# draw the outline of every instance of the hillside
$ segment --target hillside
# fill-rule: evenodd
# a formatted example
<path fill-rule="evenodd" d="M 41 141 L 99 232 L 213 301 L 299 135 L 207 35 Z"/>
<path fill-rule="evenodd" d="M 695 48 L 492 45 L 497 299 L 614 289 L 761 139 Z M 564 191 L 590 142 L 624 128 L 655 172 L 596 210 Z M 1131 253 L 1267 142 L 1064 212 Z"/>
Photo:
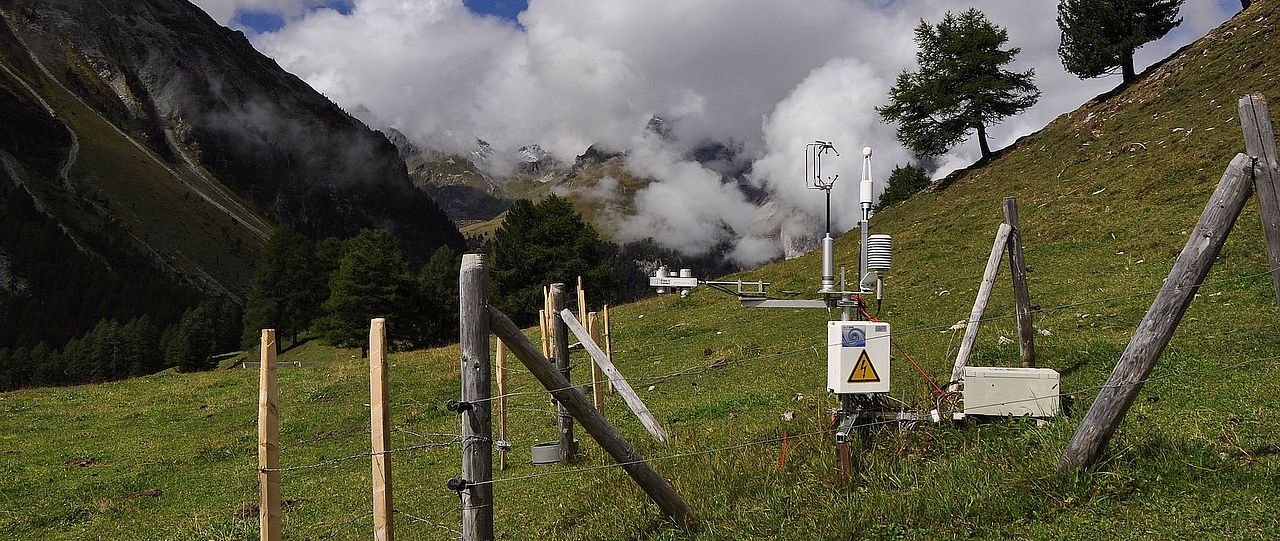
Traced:
<path fill-rule="evenodd" d="M 438 245 L 462 246 L 462 238 L 428 196 L 414 188 L 392 144 L 253 48 L 241 33 L 221 27 L 190 2 L 101 0 L 4 0 L 0 5 L 0 174 L 7 206 L 27 217 L 19 223 L 8 216 L 0 233 L 0 314 L 0 347 L 46 340 L 54 347 L 105 317 L 127 319 L 146 312 L 166 324 L 176 307 L 150 307 L 138 298 L 196 298 L 203 293 L 244 299 L 262 242 L 276 224 L 291 224 L 313 237 L 350 236 L 366 226 L 393 229 L 415 262 L 424 262 Z M 42 324 L 37 310 L 81 315 L 78 327 L 42 335 L 27 331 Z M 131 294 L 100 297 L 125 289 Z M 38 250 L 29 241 L 43 239 Z M 61 284 L 45 283 L 55 275 Z"/>
<path fill-rule="evenodd" d="M 573 472 L 529 465 L 529 445 L 555 438 L 554 416 L 544 393 L 522 368 L 511 369 L 510 468 L 497 474 L 495 516 L 502 539 L 902 539 L 977 538 L 1048 539 L 1271 539 L 1280 528 L 1273 497 L 1280 470 L 1280 397 L 1274 392 L 1280 337 L 1256 202 L 1249 203 L 1203 288 L 1096 472 L 1057 474 L 1057 458 L 1167 274 L 1228 161 L 1243 149 L 1235 101 L 1246 92 L 1263 92 L 1280 111 L 1280 0 L 1262 0 L 1126 88 L 1062 116 L 993 160 L 875 216 L 873 231 L 895 235 L 895 261 L 881 318 L 893 323 L 895 338 L 933 375 L 947 373 L 961 336 L 948 328 L 968 314 L 999 221 L 1001 197 L 1018 197 L 1035 315 L 1040 364 L 1062 372 L 1064 392 L 1077 398 L 1072 415 L 1037 428 L 1021 422 L 879 427 L 860 471 L 848 486 L 837 482 L 830 436 L 822 434 L 835 401 L 825 392 L 824 312 L 744 310 L 732 298 L 706 290 L 613 307 L 616 361 L 672 435 L 670 444 L 655 444 L 614 394 L 605 413 L 690 503 L 700 524 L 694 535 L 672 530 L 617 467 Z M 0 528 L 18 539 L 257 539 L 257 516 L 243 511 L 256 500 L 256 374 L 250 369 L 188 375 L 162 374 L 113 384 L 0 393 Z M 371 530 L 368 459 L 326 462 L 368 451 L 367 366 L 344 352 L 313 349 L 298 354 L 329 361 L 313 368 L 281 369 L 281 455 L 284 466 L 321 466 L 282 473 L 285 536 L 294 539 L 359 539 Z M 443 402 L 458 395 L 457 349 L 445 348 L 391 356 L 392 446 L 399 448 L 447 440 L 459 423 Z M 458 498 L 443 485 L 460 470 L 457 445 L 393 454 L 398 539 L 452 539 L 459 524 Z M 970 364 L 1010 366 L 1017 363 L 1017 346 L 998 341 L 1014 335 L 1012 296 L 1003 271 Z M 742 275 L 773 282 L 774 292 L 815 290 L 821 262 L 813 254 Z M 914 407 L 932 407 L 920 376 L 895 356 L 892 396 Z M 607 464 L 598 447 L 583 436 L 583 468 Z M 838 241 L 839 260 L 853 262 L 858 242 L 851 234 Z M 779 464 L 786 433 L 786 465 Z"/>

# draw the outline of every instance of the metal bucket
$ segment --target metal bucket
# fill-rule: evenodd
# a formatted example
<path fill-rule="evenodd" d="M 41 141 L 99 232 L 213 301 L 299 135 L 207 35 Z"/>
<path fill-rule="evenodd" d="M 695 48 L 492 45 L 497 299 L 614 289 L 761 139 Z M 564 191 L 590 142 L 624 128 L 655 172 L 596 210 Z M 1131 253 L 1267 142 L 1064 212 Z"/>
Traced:
<path fill-rule="evenodd" d="M 553 441 L 534 444 L 531 449 L 532 461 L 533 465 L 548 465 L 558 463 L 560 458 L 559 445 L 559 441 Z"/>

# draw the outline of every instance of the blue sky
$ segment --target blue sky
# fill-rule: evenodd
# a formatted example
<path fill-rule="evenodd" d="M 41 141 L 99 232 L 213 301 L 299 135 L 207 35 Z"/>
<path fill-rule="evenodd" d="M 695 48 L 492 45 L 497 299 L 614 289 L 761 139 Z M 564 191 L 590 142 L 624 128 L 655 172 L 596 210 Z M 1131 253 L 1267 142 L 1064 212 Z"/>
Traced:
<path fill-rule="evenodd" d="M 257 33 L 276 32 L 288 22 L 280 13 L 267 10 L 249 10 L 241 9 L 236 11 L 228 26 L 250 29 Z M 518 24 L 517 15 L 527 8 L 528 0 L 463 0 L 463 5 L 476 14 L 495 16 L 506 19 Z M 348 15 L 353 8 L 354 0 L 332 0 L 310 9 L 333 9 Z"/>
<path fill-rule="evenodd" d="M 527 8 L 528 0 L 464 0 L 463 3 L 469 10 L 475 13 L 487 15 L 493 15 L 515 21 L 518 14 Z"/>

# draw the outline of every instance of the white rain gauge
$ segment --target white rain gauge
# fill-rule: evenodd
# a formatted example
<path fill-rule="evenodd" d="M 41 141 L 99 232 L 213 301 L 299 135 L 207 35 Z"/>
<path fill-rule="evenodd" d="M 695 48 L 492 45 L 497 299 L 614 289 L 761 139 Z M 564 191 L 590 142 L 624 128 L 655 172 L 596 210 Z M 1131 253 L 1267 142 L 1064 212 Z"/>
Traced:
<path fill-rule="evenodd" d="M 862 178 L 859 186 L 861 246 L 856 288 L 851 290 L 846 283 L 845 270 L 842 266 L 838 285 L 835 277 L 834 240 L 831 231 L 831 195 L 839 175 L 828 175 L 823 170 L 823 157 L 841 156 L 829 141 L 815 141 L 805 146 L 805 188 L 823 191 L 826 198 L 825 234 L 822 240 L 822 273 L 819 284 L 819 299 L 770 299 L 766 292 L 769 283 L 758 281 L 723 281 L 703 280 L 693 277 L 690 269 L 681 269 L 673 275 L 665 266 L 658 268 L 650 283 L 660 293 L 677 293 L 684 297 L 700 285 L 736 295 L 744 308 L 790 308 L 840 310 L 840 319 L 827 322 L 823 334 L 827 341 L 827 387 L 840 397 L 839 424 L 836 433 L 836 443 L 847 443 L 851 429 L 866 417 L 888 413 L 879 399 L 890 390 L 890 324 L 882 321 L 868 321 L 865 298 L 874 295 L 878 306 L 883 298 L 883 277 L 891 267 L 891 237 L 887 235 L 868 235 L 873 199 L 873 183 L 871 175 L 872 149 L 866 146 L 863 150 Z"/>

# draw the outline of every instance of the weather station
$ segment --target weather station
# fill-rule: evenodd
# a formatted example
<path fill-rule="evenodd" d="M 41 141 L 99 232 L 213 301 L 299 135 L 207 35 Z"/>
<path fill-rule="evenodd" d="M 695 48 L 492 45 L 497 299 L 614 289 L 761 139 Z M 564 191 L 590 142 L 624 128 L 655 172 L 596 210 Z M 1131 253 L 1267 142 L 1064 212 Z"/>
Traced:
<path fill-rule="evenodd" d="M 675 293 L 684 297 L 700 285 L 737 296 L 744 308 L 824 309 L 833 315 L 839 312 L 839 319 L 828 320 L 823 331 L 827 346 L 827 389 L 839 397 L 840 406 L 835 413 L 835 442 L 842 458 L 849 452 L 850 434 L 861 427 L 864 439 L 869 422 L 888 419 L 917 420 L 917 415 L 891 405 L 889 398 L 891 367 L 891 324 L 871 317 L 865 299 L 874 296 L 878 309 L 883 300 L 884 279 L 892 264 L 892 238 L 888 235 L 869 235 L 869 224 L 873 207 L 872 148 L 864 147 L 862 154 L 862 173 L 859 188 L 860 215 L 859 224 L 861 239 L 857 283 L 850 287 L 846 280 L 846 270 L 842 265 L 837 282 L 830 198 L 840 175 L 823 170 L 823 159 L 841 156 L 831 141 L 815 141 L 805 146 L 805 181 L 807 189 L 823 191 L 826 199 L 825 234 L 821 240 L 822 268 L 816 299 L 775 299 L 767 295 L 769 283 L 760 281 L 715 281 L 696 278 L 689 269 L 681 269 L 673 275 L 666 267 L 659 267 L 649 283 L 660 293 Z"/>

